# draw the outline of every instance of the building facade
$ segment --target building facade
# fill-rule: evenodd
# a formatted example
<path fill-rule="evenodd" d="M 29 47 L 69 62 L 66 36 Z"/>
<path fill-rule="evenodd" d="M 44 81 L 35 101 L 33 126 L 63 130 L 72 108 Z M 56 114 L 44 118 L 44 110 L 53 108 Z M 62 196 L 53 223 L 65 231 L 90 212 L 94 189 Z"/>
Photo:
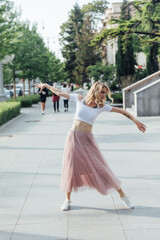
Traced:
<path fill-rule="evenodd" d="M 115 65 L 116 63 L 116 54 L 118 49 L 117 42 L 117 38 L 110 41 L 107 41 L 106 45 L 105 42 L 102 47 L 103 47 L 103 54 L 102 52 L 104 64 L 111 64 Z M 105 18 L 103 21 L 103 29 L 108 29 L 115 28 L 119 25 L 117 24 L 110 24 L 109 22 L 111 18 L 119 19 L 121 14 L 121 7 L 123 3 L 122 2 L 118 2 L 116 3 L 112 3 L 112 7 L 105 10 Z M 142 52 L 137 54 L 137 64 L 143 67 L 144 69 L 146 66 L 146 57 L 144 53 Z"/>

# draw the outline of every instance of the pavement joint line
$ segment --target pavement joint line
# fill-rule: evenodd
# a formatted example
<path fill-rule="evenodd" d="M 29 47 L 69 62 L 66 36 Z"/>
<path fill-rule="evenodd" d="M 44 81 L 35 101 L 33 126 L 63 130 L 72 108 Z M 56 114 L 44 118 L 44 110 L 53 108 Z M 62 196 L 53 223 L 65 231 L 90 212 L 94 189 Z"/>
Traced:
<path fill-rule="evenodd" d="M 13 229 L 12 234 L 11 232 L 10 240 L 12 240 L 12 238 L 14 234 L 16 227 L 18 224 L 18 222 L 21 216 L 23 210 L 25 206 L 27 200 L 30 193 L 35 180 L 38 174 L 38 172 L 43 161 L 46 151 L 46 149 L 43 153 L 42 157 L 37 168 L 37 171 L 36 171 L 31 184 L 29 188 L 28 192 L 25 199 L 18 217 Z M 49 141 L 50 143 L 50 138 L 52 137 L 50 137 L 46 145 L 48 145 Z"/>
<path fill-rule="evenodd" d="M 65 240 L 68 240 L 69 236 L 69 210 L 67 213 L 67 239 Z"/>
<path fill-rule="evenodd" d="M 119 221 L 123 231 L 125 239 L 128 240 L 127 236 L 126 235 L 125 231 L 123 227 L 123 225 L 120 218 L 118 211 L 116 207 L 116 205 L 113 197 L 111 193 L 111 197 L 116 211 Z"/>

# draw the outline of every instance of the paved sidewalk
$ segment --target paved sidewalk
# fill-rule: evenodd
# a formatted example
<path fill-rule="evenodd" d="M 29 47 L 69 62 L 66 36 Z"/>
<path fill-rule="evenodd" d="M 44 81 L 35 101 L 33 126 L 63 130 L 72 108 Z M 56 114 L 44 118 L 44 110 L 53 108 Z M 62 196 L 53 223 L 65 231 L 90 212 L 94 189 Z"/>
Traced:
<path fill-rule="evenodd" d="M 105 157 L 112 169 L 122 181 L 124 189 L 130 197 L 135 206 L 135 210 L 127 210 L 121 202 L 117 193 L 113 191 L 110 195 L 102 196 L 94 190 L 87 190 L 72 194 L 72 209 L 68 212 L 61 212 L 60 207 L 64 199 L 64 194 L 59 187 L 63 150 L 66 135 L 72 124 L 75 108 L 74 103 L 70 103 L 70 111 L 64 114 L 61 102 L 60 112 L 55 114 L 52 107 L 51 98 L 47 103 L 47 108 L 44 116 L 41 115 L 40 104 L 27 109 L 22 109 L 22 115 L 5 127 L 0 128 L 0 240 L 160 240 L 160 117 L 149 117 L 140 119 L 147 125 L 147 130 L 146 134 L 140 133 L 131 121 L 119 114 L 113 113 L 104 113 L 99 116 L 94 127 L 93 132 L 100 147 Z"/>

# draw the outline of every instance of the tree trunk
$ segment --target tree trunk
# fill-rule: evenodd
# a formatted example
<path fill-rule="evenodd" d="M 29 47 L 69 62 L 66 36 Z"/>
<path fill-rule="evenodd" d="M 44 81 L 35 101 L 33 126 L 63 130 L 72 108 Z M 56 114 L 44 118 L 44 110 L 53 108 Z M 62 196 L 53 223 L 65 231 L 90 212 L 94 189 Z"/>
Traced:
<path fill-rule="evenodd" d="M 25 80 L 23 78 L 23 97 L 25 97 Z"/>
<path fill-rule="evenodd" d="M 127 75 L 129 76 L 124 76 L 120 78 L 120 81 L 122 89 L 126 87 L 127 87 L 135 82 L 134 76 L 132 75 Z"/>
<path fill-rule="evenodd" d="M 29 91 L 29 97 L 30 95 L 30 79 L 28 79 L 28 83 Z"/>
<path fill-rule="evenodd" d="M 16 99 L 16 88 L 15 75 L 15 70 L 13 70 L 13 83 L 14 95 L 14 99 Z"/>
<path fill-rule="evenodd" d="M 33 93 L 35 96 L 35 80 L 33 80 Z"/>

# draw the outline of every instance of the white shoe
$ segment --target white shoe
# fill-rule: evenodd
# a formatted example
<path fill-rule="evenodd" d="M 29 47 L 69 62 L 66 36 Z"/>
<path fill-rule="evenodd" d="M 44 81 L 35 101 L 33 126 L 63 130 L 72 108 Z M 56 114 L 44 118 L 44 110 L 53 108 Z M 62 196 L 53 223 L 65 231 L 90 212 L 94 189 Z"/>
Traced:
<path fill-rule="evenodd" d="M 134 209 L 134 207 L 131 203 L 127 196 L 123 196 L 125 197 L 120 197 L 121 200 L 127 208 L 132 209 Z"/>
<path fill-rule="evenodd" d="M 65 200 L 61 207 L 62 212 L 63 211 L 66 211 L 70 209 L 70 207 L 71 201 L 69 200 Z"/>

